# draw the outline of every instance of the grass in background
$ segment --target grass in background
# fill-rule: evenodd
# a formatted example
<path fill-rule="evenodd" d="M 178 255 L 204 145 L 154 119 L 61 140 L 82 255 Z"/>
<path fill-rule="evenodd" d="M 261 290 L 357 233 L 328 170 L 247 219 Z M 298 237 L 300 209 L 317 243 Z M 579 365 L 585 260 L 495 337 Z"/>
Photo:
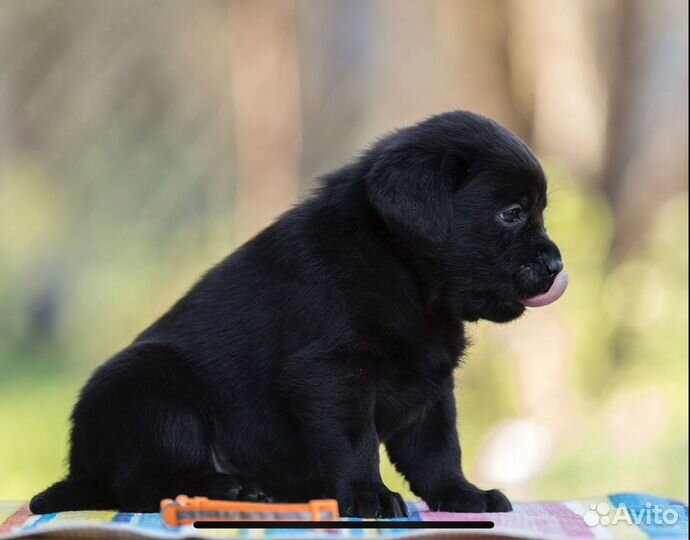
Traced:
<path fill-rule="evenodd" d="M 74 400 L 82 381 L 78 378 L 56 377 L 46 378 L 28 373 L 13 380 L 0 383 L 0 435 L 2 439 L 0 446 L 0 499 L 9 500 L 26 499 L 64 475 L 66 469 L 67 445 L 69 424 L 68 419 Z"/>

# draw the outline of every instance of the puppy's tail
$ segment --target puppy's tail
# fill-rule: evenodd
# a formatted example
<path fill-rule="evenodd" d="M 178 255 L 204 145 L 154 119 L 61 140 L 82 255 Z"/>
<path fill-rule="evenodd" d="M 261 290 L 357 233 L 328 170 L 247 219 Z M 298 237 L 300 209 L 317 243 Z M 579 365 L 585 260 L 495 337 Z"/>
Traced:
<path fill-rule="evenodd" d="M 43 514 L 63 511 L 86 510 L 115 509 L 118 505 L 114 498 L 104 491 L 100 486 L 96 486 L 89 478 L 69 477 L 54 484 L 42 492 L 34 496 L 28 505 L 33 514 Z"/>

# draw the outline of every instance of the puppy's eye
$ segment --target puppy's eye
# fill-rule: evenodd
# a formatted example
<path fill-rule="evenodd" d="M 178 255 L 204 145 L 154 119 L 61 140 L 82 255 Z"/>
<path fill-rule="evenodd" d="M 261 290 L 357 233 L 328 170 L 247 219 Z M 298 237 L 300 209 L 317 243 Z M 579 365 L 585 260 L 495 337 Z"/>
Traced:
<path fill-rule="evenodd" d="M 522 220 L 523 214 L 522 206 L 515 205 L 499 213 L 498 217 L 503 221 L 510 224 L 515 224 Z"/>

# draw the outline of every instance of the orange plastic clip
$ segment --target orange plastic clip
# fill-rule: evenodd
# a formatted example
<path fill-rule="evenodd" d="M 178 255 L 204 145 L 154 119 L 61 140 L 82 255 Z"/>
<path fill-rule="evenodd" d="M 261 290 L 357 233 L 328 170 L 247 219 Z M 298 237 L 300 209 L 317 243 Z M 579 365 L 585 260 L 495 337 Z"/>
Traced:
<path fill-rule="evenodd" d="M 265 503 L 258 503 L 235 501 L 211 500 L 205 497 L 188 497 L 184 495 L 179 495 L 174 499 L 165 499 L 161 501 L 161 519 L 165 525 L 172 527 L 191 524 L 197 521 L 334 521 L 339 519 L 338 501 L 332 499 L 314 500 L 304 503 L 295 504 Z"/>

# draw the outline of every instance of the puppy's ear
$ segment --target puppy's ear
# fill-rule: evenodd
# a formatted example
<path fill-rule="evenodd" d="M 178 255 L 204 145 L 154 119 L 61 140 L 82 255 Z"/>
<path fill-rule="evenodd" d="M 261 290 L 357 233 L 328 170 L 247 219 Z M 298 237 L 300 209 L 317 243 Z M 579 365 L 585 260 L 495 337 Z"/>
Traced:
<path fill-rule="evenodd" d="M 442 155 L 434 155 L 408 148 L 395 148 L 381 153 L 370 169 L 366 179 L 366 188 L 369 200 L 393 234 L 415 245 L 432 251 L 441 247 L 449 235 L 453 218 L 453 196 L 466 170 Z"/>

